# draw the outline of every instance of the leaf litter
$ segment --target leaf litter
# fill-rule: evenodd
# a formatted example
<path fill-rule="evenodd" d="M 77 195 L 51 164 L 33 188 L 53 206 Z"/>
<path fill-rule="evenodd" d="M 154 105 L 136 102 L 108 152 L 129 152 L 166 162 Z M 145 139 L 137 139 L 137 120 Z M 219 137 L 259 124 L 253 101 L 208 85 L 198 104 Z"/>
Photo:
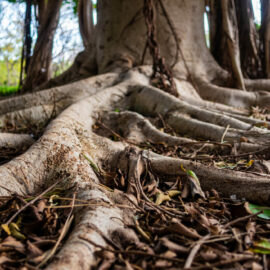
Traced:
<path fill-rule="evenodd" d="M 38 196 L 34 197 L 25 197 L 15 195 L 4 197 L 0 197 L 0 219 L 1 223 L 0 232 L 0 269 L 38 269 L 47 263 L 48 260 L 54 255 L 61 245 L 62 241 L 69 231 L 73 216 L 72 212 L 75 200 L 74 198 L 67 198 L 63 197 L 66 192 L 64 189 L 57 187 L 58 181 Z"/>
<path fill-rule="evenodd" d="M 200 179 L 188 168 L 181 168 L 186 172 L 185 176 L 174 178 L 163 178 L 159 175 L 155 175 L 145 161 L 145 170 L 139 169 L 134 174 L 136 179 L 135 184 L 136 188 L 129 188 L 130 180 L 127 175 L 119 170 L 115 172 L 114 181 L 106 182 L 110 189 L 127 194 L 132 200 L 137 209 L 134 215 L 134 224 L 129 225 L 137 234 L 143 244 L 140 246 L 133 244 L 117 249 L 112 245 L 105 249 L 101 247 L 97 255 L 99 259 L 96 269 L 212 269 L 270 269 L 270 234 L 269 207 L 255 205 L 242 199 L 222 197 L 216 190 L 202 191 L 200 187 Z M 263 151 L 257 153 L 240 155 L 232 154 L 226 147 L 223 154 L 214 151 L 211 153 L 204 151 L 203 147 L 195 148 L 193 144 L 183 146 L 168 146 L 162 143 L 158 144 L 147 142 L 137 145 L 142 149 L 148 149 L 156 153 L 173 157 L 180 157 L 184 159 L 193 159 L 209 165 L 213 165 L 221 169 L 226 168 L 239 171 L 269 173 L 263 166 L 259 166 L 267 153 Z M 109 138 L 113 140 L 125 140 L 121 135 L 106 129 Z M 177 135 L 170 127 L 161 127 L 165 131 Z M 97 132 L 104 127 L 96 125 Z"/>
<path fill-rule="evenodd" d="M 125 224 L 134 229 L 140 240 L 140 244 L 126 244 L 119 247 L 109 242 L 107 248 L 102 247 L 93 242 L 100 250 L 96 253 L 97 263 L 94 269 L 237 269 L 270 269 L 270 236 L 269 207 L 256 205 L 236 198 L 223 198 L 217 191 L 213 190 L 203 192 L 200 187 L 200 179 L 188 168 L 181 168 L 186 172 L 185 176 L 174 178 L 163 178 L 153 173 L 150 166 L 138 155 L 137 162 L 134 168 L 134 182 L 132 187 L 127 174 L 118 169 L 114 172 L 95 171 L 101 179 L 102 185 L 107 191 L 123 193 L 136 208 L 134 213 L 133 224 Z M 65 197 L 66 191 L 54 186 L 51 191 L 43 192 L 41 196 L 26 198 L 16 195 L 0 198 L 0 269 L 36 269 L 43 268 L 53 257 L 62 246 L 69 232 L 72 225 L 74 207 L 87 207 L 90 203 L 78 200 L 74 197 Z M 221 169 L 226 168 L 234 170 L 267 172 L 260 162 L 268 153 L 264 151 L 250 155 L 232 155 L 225 149 L 223 156 L 214 151 L 210 153 L 204 150 L 203 141 L 197 149 L 193 144 L 182 146 L 168 146 L 162 143 L 158 144 L 147 142 L 138 146 L 143 149 L 149 149 L 154 152 L 168 156 L 198 160 L 204 163 L 213 165 Z M 107 135 L 114 140 L 122 140 L 122 136 L 115 132 Z M 176 135 L 170 127 L 163 127 L 163 130 Z M 93 162 L 89 160 L 90 166 L 95 167 Z M 91 158 L 84 156 L 87 160 Z"/>

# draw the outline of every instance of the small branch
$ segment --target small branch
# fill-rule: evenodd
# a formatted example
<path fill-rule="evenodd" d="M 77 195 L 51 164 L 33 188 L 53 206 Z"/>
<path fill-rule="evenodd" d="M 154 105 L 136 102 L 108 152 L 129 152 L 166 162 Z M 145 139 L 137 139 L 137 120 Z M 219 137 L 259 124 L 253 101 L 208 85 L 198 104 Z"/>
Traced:
<path fill-rule="evenodd" d="M 228 227 L 233 225 L 239 222 L 244 221 L 253 217 L 255 217 L 262 213 L 264 211 L 259 211 L 259 212 L 246 216 L 238 218 L 228 223 L 224 226 L 224 228 L 228 228 Z"/>
<path fill-rule="evenodd" d="M 28 207 L 38 200 L 45 194 L 52 189 L 58 184 L 62 181 L 62 179 L 58 181 L 54 183 L 54 184 L 49 187 L 44 191 L 32 200 L 26 204 L 15 213 L 15 214 L 4 224 L 8 226 L 18 215 Z"/>
<path fill-rule="evenodd" d="M 197 243 L 192 249 L 188 257 L 184 266 L 184 268 L 189 268 L 191 266 L 194 259 L 201 246 L 204 242 L 206 240 L 211 236 L 209 234 L 205 236 L 197 242 Z"/>
<path fill-rule="evenodd" d="M 102 246 L 83 236 L 79 236 L 79 238 L 88 242 L 94 246 L 106 251 L 111 252 L 116 254 L 131 255 L 149 256 L 155 258 L 170 261 L 179 263 L 183 263 L 183 260 L 176 258 L 170 258 L 168 257 L 155 254 L 152 254 L 141 251 L 135 250 L 113 250 Z"/>
<path fill-rule="evenodd" d="M 221 139 L 221 143 L 225 142 L 224 141 L 224 139 L 230 127 L 230 125 L 226 125 L 228 126 L 226 127 Z"/>
<path fill-rule="evenodd" d="M 61 231 L 61 233 L 56 243 L 50 252 L 38 266 L 39 269 L 41 267 L 45 265 L 49 259 L 53 257 L 56 252 L 58 247 L 68 231 L 73 220 L 74 216 L 75 215 L 71 215 L 73 211 L 74 207 L 75 200 L 76 194 L 77 193 L 74 193 L 73 198 L 72 204 L 72 208 L 71 209 L 64 225 Z"/>

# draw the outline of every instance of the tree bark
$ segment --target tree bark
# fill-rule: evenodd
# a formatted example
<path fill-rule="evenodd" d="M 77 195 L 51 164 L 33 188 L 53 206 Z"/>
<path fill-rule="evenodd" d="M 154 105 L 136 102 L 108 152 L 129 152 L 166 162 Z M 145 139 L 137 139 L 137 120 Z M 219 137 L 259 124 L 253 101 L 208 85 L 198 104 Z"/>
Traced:
<path fill-rule="evenodd" d="M 79 27 L 84 46 L 86 48 L 92 45 L 93 44 L 94 36 L 93 37 L 94 33 L 93 14 L 93 10 L 92 1 L 90 0 L 79 0 L 78 5 L 78 9 Z"/>
<path fill-rule="evenodd" d="M 62 5 L 62 0 L 55 1 L 48 1 L 45 8 L 44 6 L 45 2 L 41 1 L 41 4 L 39 8 L 39 23 L 38 36 L 32 57 L 28 67 L 27 76 L 23 86 L 22 91 L 29 91 L 33 89 L 39 85 L 49 80 L 51 76 L 51 70 L 52 52 L 54 33 L 55 33 L 59 18 L 61 3 Z"/>
<path fill-rule="evenodd" d="M 240 56 L 241 64 L 241 68 L 246 78 L 258 78 L 262 77 L 262 73 L 261 60 L 259 56 L 259 50 L 258 46 L 259 42 L 259 38 L 257 29 L 255 28 L 253 8 L 250 0 L 246 0 L 242 1 L 234 1 L 235 3 L 237 19 L 239 32 L 239 49 L 241 53 Z"/>
<path fill-rule="evenodd" d="M 270 5 L 268 0 L 262 0 L 261 3 L 261 11 L 262 9 L 261 16 L 261 21 L 260 38 L 262 42 L 262 52 L 263 64 L 265 72 L 267 78 L 270 78 L 270 29 Z"/>
<path fill-rule="evenodd" d="M 245 90 L 245 88 L 243 76 L 241 69 L 240 61 L 239 40 L 238 33 L 238 29 L 236 17 L 234 1 L 232 0 L 222 0 L 221 3 L 222 13 L 223 17 L 222 18 L 224 31 L 227 37 L 227 44 L 231 62 L 233 76 L 235 77 L 237 85 L 239 88 Z"/>

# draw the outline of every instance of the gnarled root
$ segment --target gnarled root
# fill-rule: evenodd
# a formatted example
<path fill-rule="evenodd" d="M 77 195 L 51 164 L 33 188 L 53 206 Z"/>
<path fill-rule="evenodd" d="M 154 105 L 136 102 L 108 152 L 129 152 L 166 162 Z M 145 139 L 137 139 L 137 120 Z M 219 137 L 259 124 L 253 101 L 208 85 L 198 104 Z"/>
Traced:
<path fill-rule="evenodd" d="M 167 157 L 153 153 L 154 149 L 143 150 L 139 148 L 142 142 L 149 141 L 153 143 L 164 142 L 171 146 L 178 144 L 185 146 L 200 143 L 193 139 L 203 138 L 213 140 L 203 145 L 207 150 L 230 151 L 234 144 L 238 143 L 237 147 L 243 146 L 243 152 L 249 150 L 260 151 L 267 148 L 270 140 L 270 135 L 268 131 L 253 126 L 246 118 L 238 119 L 232 115 L 223 114 L 217 111 L 208 111 L 200 106 L 190 105 L 184 101 L 175 98 L 153 87 L 146 87 L 135 82 L 137 74 L 134 74 L 132 82 L 128 80 L 109 88 L 86 90 L 83 95 L 70 98 L 70 103 L 73 98 L 80 100 L 63 110 L 64 106 L 57 110 L 56 118 L 49 124 L 43 134 L 26 152 L 0 167 L 0 176 L 2 180 L 0 188 L 0 195 L 8 195 L 15 192 L 21 195 L 36 193 L 52 182 L 59 181 L 62 186 L 74 188 L 77 192 L 77 197 L 90 202 L 91 206 L 77 211 L 75 217 L 75 227 L 65 245 L 48 267 L 48 269 L 88 269 L 96 263 L 95 251 L 101 246 L 106 247 L 113 243 L 120 246 L 116 239 L 124 238 L 128 243 L 132 242 L 136 245 L 140 244 L 133 231 L 124 226 L 132 222 L 130 217 L 134 214 L 133 206 L 124 199 L 124 195 L 110 192 L 99 184 L 107 184 L 102 175 L 106 178 L 106 172 L 115 172 L 120 169 L 132 189 L 132 181 L 139 178 L 134 172 L 134 167 L 138 172 L 138 164 L 128 149 L 131 144 L 135 153 L 142 153 L 142 158 L 149 163 L 150 169 L 161 178 L 182 176 L 181 164 L 187 169 L 194 171 L 197 175 L 204 189 L 214 188 L 227 196 L 234 195 L 256 201 L 268 201 L 270 193 L 270 183 L 268 175 L 260 173 L 242 172 L 216 168 L 210 163 L 202 164 L 186 158 Z M 183 138 L 167 134 L 158 129 L 145 118 L 145 116 L 157 116 L 161 115 L 165 122 L 178 132 L 191 134 L 191 138 Z M 30 113 L 17 97 L 14 116 L 7 106 L 8 101 L 1 101 L 6 107 L 2 110 L 2 114 L 11 113 L 4 119 L 20 119 L 12 124 L 24 123 L 24 119 L 29 119 Z M 119 141 L 113 141 L 94 132 L 97 119 L 118 135 Z M 46 102 L 31 104 L 32 109 L 36 110 L 31 119 L 32 123 L 43 118 L 42 113 L 36 113 L 38 108 L 47 105 L 49 100 L 44 97 Z M 112 112 L 117 108 L 123 112 L 119 113 Z M 131 109 L 136 112 L 122 111 L 127 108 Z M 243 143 L 238 142 L 243 137 L 247 139 Z M 43 90 L 39 94 L 45 93 L 50 90 Z M 199 147 L 190 150 L 198 151 Z M 81 87 L 80 82 L 77 87 Z"/>

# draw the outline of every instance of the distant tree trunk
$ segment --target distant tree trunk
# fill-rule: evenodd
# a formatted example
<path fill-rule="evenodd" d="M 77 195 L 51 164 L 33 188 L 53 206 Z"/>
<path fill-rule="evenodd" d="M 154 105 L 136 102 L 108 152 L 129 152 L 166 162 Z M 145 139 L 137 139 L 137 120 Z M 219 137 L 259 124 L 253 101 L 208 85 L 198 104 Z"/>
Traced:
<path fill-rule="evenodd" d="M 235 5 L 233 0 L 210 0 L 206 2 L 206 6 L 208 6 L 210 10 L 209 14 L 210 20 L 210 50 L 213 55 L 219 64 L 225 69 L 230 72 L 231 72 L 232 78 L 227 82 L 227 86 L 231 86 L 236 85 L 238 88 L 245 89 L 243 75 L 241 70 L 240 57 L 239 44 L 238 27 L 237 22 Z"/>
<path fill-rule="evenodd" d="M 79 0 L 78 6 L 78 10 L 79 26 L 80 31 L 84 46 L 86 48 L 90 46 L 91 40 L 93 40 L 94 25 L 93 24 L 93 8 L 91 0 Z"/>
<path fill-rule="evenodd" d="M 232 0 L 221 0 L 221 8 L 223 17 L 222 18 L 223 27 L 225 32 L 225 37 L 227 40 L 227 44 L 231 62 L 232 68 L 232 73 L 236 81 L 236 83 L 239 88 L 244 90 L 245 88 L 240 62 L 239 40 L 238 33 L 238 29 L 234 1 Z"/>
<path fill-rule="evenodd" d="M 31 33 L 31 25 L 32 11 L 31 13 L 32 7 L 32 0 L 27 0 L 26 3 L 25 19 L 24 26 L 23 49 L 22 47 L 22 49 L 20 73 L 20 79 L 19 85 L 21 86 L 23 82 L 23 78 L 24 74 L 27 74 L 27 72 L 31 57 L 32 38 Z"/>
<path fill-rule="evenodd" d="M 25 82 L 23 86 L 23 91 L 28 91 L 33 89 L 39 85 L 47 81 L 51 78 L 51 68 L 52 54 L 53 40 L 56 29 L 58 24 L 60 12 L 60 8 L 63 0 L 57 0 L 55 1 L 43 1 L 39 2 L 39 13 L 38 18 L 39 22 L 38 37 L 35 45 L 34 52 L 31 58 L 27 72 L 27 76 Z"/>
<path fill-rule="evenodd" d="M 208 14 L 209 18 L 210 44 L 210 50 L 215 59 L 219 64 L 221 66 L 227 71 L 231 71 L 231 63 L 228 49 L 226 41 L 226 37 L 223 26 L 222 21 L 222 16 L 221 1 L 212 0 L 208 0 L 207 2 L 206 0 L 206 6 L 210 8 Z M 232 84 L 232 80 L 227 84 L 228 86 Z"/>
<path fill-rule="evenodd" d="M 262 76 L 261 63 L 258 52 L 258 33 L 255 27 L 254 20 L 254 15 L 251 0 L 240 0 L 242 1 L 234 0 L 235 4 L 236 10 L 239 34 L 239 46 L 241 54 L 240 61 L 241 59 L 241 67 L 245 77 L 256 78 Z"/>
<path fill-rule="evenodd" d="M 261 0 L 261 22 L 260 35 L 261 45 L 262 43 L 261 50 L 261 56 L 263 60 L 263 64 L 262 64 L 265 71 L 265 76 L 270 79 L 270 9 L 269 0 Z"/>
<path fill-rule="evenodd" d="M 31 0 L 27 0 L 26 16 L 25 31 L 25 46 L 26 44 L 25 53 L 25 72 L 27 72 L 31 57 L 31 50 L 32 42 L 31 29 L 32 7 L 32 2 Z"/>
<path fill-rule="evenodd" d="M 78 5 L 78 14 L 79 26 L 81 37 L 83 41 L 84 47 L 84 51 L 80 52 L 75 59 L 74 62 L 70 68 L 60 75 L 44 83 L 37 88 L 42 89 L 55 86 L 56 85 L 63 84 L 83 78 L 98 74 L 97 73 L 96 52 L 95 39 L 95 28 L 93 22 L 93 8 L 91 0 L 79 0 Z"/>

